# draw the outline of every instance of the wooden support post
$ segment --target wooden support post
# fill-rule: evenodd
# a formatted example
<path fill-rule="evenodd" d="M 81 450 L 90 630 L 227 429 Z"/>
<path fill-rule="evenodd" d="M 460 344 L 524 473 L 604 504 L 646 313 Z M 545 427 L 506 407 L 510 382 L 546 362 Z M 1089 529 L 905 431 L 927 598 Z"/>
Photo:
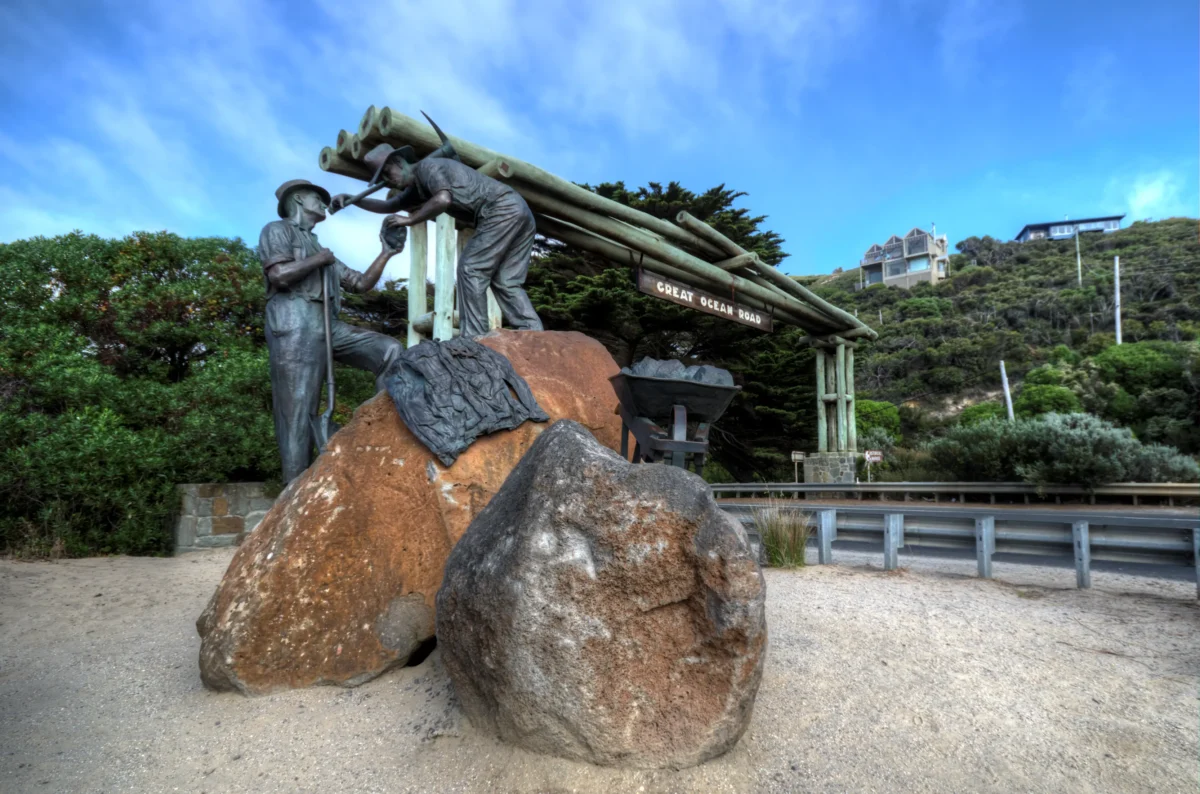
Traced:
<path fill-rule="evenodd" d="M 836 510 L 821 510 L 817 512 L 818 526 L 818 564 L 832 564 L 832 541 L 836 539 Z"/>
<path fill-rule="evenodd" d="M 413 328 L 413 320 L 423 315 L 428 311 L 426 290 L 428 251 L 428 223 L 420 223 L 408 228 L 408 243 L 410 262 L 407 286 L 408 325 L 407 332 L 407 347 L 414 347 L 424 337 Z"/>
<path fill-rule="evenodd" d="M 454 219 L 445 213 L 436 218 L 435 263 L 435 296 L 433 338 L 437 341 L 447 341 L 453 337 L 453 312 L 455 307 L 456 263 L 456 244 Z"/>
<path fill-rule="evenodd" d="M 838 451 L 845 452 L 848 448 L 847 415 L 848 417 L 846 394 L 847 396 L 846 375 L 846 348 L 844 344 L 838 344 L 836 348 L 836 363 L 837 424 L 838 423 L 837 437 Z"/>
<path fill-rule="evenodd" d="M 836 375 L 836 360 L 834 354 L 825 349 L 822 353 L 825 357 L 826 393 L 832 395 L 834 404 L 827 412 L 827 423 L 828 447 L 829 451 L 838 451 L 838 428 L 836 404 L 837 400 Z"/>
<path fill-rule="evenodd" d="M 1087 521 L 1075 521 L 1072 525 L 1072 535 L 1077 578 L 1077 587 L 1082 588 L 1091 588 L 1089 524 Z"/>
<path fill-rule="evenodd" d="M 827 410 L 824 398 L 826 388 L 825 353 L 822 349 L 815 349 L 816 375 L 816 386 L 818 426 L 818 451 L 823 453 L 828 451 L 827 424 Z"/>
<path fill-rule="evenodd" d="M 898 550 L 903 544 L 903 514 L 888 513 L 884 515 L 883 525 L 884 533 L 884 570 L 895 570 L 898 566 Z"/>
<path fill-rule="evenodd" d="M 995 516 L 986 516 L 975 519 L 975 537 L 978 575 L 982 578 L 992 579 L 992 558 L 995 548 Z"/>
<path fill-rule="evenodd" d="M 855 398 L 854 353 L 853 346 L 847 346 L 846 353 L 847 415 L 848 451 L 857 453 L 856 403 Z"/>

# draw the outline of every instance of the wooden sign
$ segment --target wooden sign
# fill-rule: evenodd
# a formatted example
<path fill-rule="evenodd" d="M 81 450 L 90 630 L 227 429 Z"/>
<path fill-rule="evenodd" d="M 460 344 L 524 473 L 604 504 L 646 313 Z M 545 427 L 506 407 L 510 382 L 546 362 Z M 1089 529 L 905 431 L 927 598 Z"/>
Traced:
<path fill-rule="evenodd" d="M 642 270 L 639 274 L 638 287 L 641 292 L 681 305 L 769 332 L 773 329 L 773 319 L 771 315 L 760 310 L 750 308 L 727 298 L 721 298 L 686 285 Z"/>
<path fill-rule="evenodd" d="M 869 463 L 881 463 L 883 459 L 883 452 L 880 450 L 868 450 L 864 452 L 865 461 Z"/>

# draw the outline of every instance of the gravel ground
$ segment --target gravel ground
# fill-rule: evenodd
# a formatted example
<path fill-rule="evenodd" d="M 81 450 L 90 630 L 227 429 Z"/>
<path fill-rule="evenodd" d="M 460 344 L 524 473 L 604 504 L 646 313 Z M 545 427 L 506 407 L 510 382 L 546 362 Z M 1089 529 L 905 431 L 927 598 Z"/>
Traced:
<path fill-rule="evenodd" d="M 677 772 L 604 769 L 515 751 L 475 732 L 460 716 L 436 650 L 423 664 L 387 675 L 356 689 L 320 688 L 253 699 L 204 691 L 198 678 L 195 621 L 232 556 L 226 549 L 168 559 L 112 558 L 42 563 L 0 562 L 0 790 L 7 792 L 389 792 L 690 792 L 797 791 L 1196 792 L 1200 772 L 1200 613 L 1193 584 L 1096 572 L 1092 591 L 1075 590 L 1073 570 L 997 563 L 995 582 L 973 578 L 973 561 L 909 558 L 897 573 L 880 571 L 878 556 L 840 551 L 838 565 L 767 573 L 770 650 L 751 728 L 732 753 L 697 768 Z"/>

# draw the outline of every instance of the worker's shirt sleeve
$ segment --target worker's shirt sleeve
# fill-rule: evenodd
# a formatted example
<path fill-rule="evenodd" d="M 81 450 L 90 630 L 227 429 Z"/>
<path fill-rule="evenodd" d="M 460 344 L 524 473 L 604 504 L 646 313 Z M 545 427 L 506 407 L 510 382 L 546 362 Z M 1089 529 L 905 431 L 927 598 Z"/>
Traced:
<path fill-rule="evenodd" d="M 366 291 L 363 287 L 364 274 L 349 267 L 339 260 L 336 260 L 335 265 L 338 281 L 344 290 L 349 292 L 358 293 Z"/>
<path fill-rule="evenodd" d="M 291 236 L 287 222 L 276 222 L 268 223 L 261 232 L 258 248 L 259 257 L 265 270 L 282 263 L 293 261 L 295 257 L 295 250 L 298 246 Z"/>

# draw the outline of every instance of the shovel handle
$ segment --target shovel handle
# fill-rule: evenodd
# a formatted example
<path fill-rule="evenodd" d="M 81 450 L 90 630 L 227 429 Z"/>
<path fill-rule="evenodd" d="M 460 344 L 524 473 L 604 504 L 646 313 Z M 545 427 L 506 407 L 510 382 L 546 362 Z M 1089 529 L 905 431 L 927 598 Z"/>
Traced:
<path fill-rule="evenodd" d="M 368 186 L 365 190 L 354 196 L 343 206 L 347 206 L 356 204 L 360 201 L 385 187 L 385 183 L 380 182 Z M 336 214 L 341 208 L 337 207 L 330 207 L 329 212 L 330 215 Z"/>

